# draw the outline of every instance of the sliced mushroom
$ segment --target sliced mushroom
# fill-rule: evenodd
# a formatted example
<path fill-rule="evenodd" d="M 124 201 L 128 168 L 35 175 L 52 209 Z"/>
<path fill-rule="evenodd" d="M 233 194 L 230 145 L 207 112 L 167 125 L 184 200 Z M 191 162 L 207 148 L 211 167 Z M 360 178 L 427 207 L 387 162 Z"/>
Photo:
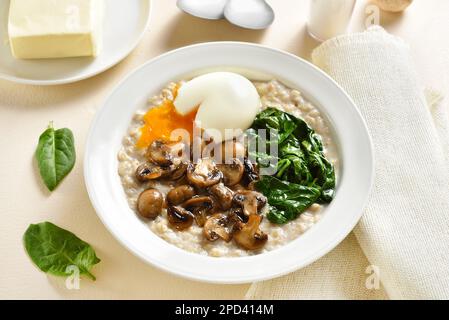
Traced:
<path fill-rule="evenodd" d="M 181 162 L 185 145 L 183 142 L 168 142 L 161 140 L 154 140 L 148 148 L 147 152 L 147 156 L 149 160 L 153 162 L 162 166 L 168 166 L 173 164 L 177 165 Z"/>
<path fill-rule="evenodd" d="M 262 216 L 256 215 L 250 215 L 247 223 L 238 222 L 234 225 L 234 229 L 233 238 L 236 244 L 245 249 L 250 250 L 256 250 L 260 249 L 264 246 L 268 239 L 268 235 L 259 229 L 260 224 L 262 220 Z"/>
<path fill-rule="evenodd" d="M 143 217 L 150 219 L 154 219 L 161 213 L 163 205 L 164 199 L 162 193 L 155 189 L 147 189 L 140 194 L 137 201 L 137 210 L 139 214 Z"/>
<path fill-rule="evenodd" d="M 222 174 L 220 170 L 216 166 L 215 162 L 210 158 L 202 158 L 204 159 L 199 159 L 197 165 L 189 164 L 187 170 L 187 177 L 190 182 L 191 183 L 199 188 L 205 188 L 215 184 L 219 182 L 222 178 Z"/>
<path fill-rule="evenodd" d="M 231 228 L 228 226 L 229 222 L 228 218 L 225 214 L 221 213 L 217 213 L 208 218 L 204 225 L 203 233 L 207 240 L 211 241 L 215 241 L 220 238 L 227 242 L 229 242 L 232 238 Z"/>
<path fill-rule="evenodd" d="M 220 205 L 222 210 L 227 210 L 231 208 L 234 194 L 234 192 L 223 184 L 224 183 L 219 183 L 214 185 L 209 188 L 209 192 L 217 199 Z"/>
<path fill-rule="evenodd" d="M 219 170 L 223 173 L 223 177 L 224 183 L 228 186 L 232 186 L 240 182 L 243 176 L 244 170 L 244 166 L 242 162 L 238 159 L 232 159 L 232 163 L 226 164 L 218 164 L 217 166 Z"/>
<path fill-rule="evenodd" d="M 230 187 L 231 189 L 232 190 L 236 192 L 241 191 L 247 190 L 246 189 L 246 188 L 240 184 L 236 184 L 236 185 Z"/>
<path fill-rule="evenodd" d="M 169 205 L 178 205 L 193 197 L 196 193 L 194 188 L 192 186 L 188 185 L 181 185 L 170 190 L 167 194 L 167 201 Z"/>
<path fill-rule="evenodd" d="M 196 222 L 201 228 L 205 224 L 208 214 L 215 210 L 215 204 L 212 198 L 207 196 L 198 196 L 190 199 L 186 201 L 182 204 L 182 207 L 189 211 L 193 213 Z"/>
<path fill-rule="evenodd" d="M 248 216 L 244 216 L 242 208 L 238 207 L 234 207 L 230 209 L 228 216 L 230 221 L 234 223 L 239 222 L 247 222 L 248 220 Z"/>
<path fill-rule="evenodd" d="M 169 185 L 174 186 L 186 185 L 190 185 L 190 181 L 188 180 L 186 175 L 183 175 L 182 177 L 176 180 L 170 181 L 169 180 Z"/>
<path fill-rule="evenodd" d="M 240 191 L 236 192 L 233 198 L 233 202 L 241 207 L 244 215 L 248 216 L 257 214 L 259 210 L 265 206 L 267 202 L 267 198 L 262 194 L 256 191 L 246 190 L 244 191 Z"/>
<path fill-rule="evenodd" d="M 170 176 L 170 179 L 175 180 L 180 180 L 186 174 L 187 170 L 187 163 L 181 162 L 180 164 L 176 166 L 174 165 L 170 166 L 175 168 L 171 168 L 169 176 Z"/>
<path fill-rule="evenodd" d="M 255 191 L 257 190 L 256 185 L 256 184 L 258 181 L 259 180 L 255 180 L 251 182 L 250 182 L 247 187 L 250 190 Z"/>
<path fill-rule="evenodd" d="M 167 210 L 167 215 L 169 223 L 177 230 L 181 231 L 186 229 L 190 227 L 193 223 L 194 218 L 192 213 L 182 207 L 178 206 L 170 206 Z"/>
<path fill-rule="evenodd" d="M 136 170 L 135 176 L 138 181 L 143 182 L 160 178 L 166 176 L 169 172 L 167 169 L 151 163 L 144 163 L 140 165 L 139 165 L 137 169 Z"/>
<path fill-rule="evenodd" d="M 259 180 L 259 175 L 257 169 L 257 167 L 247 158 L 245 158 L 244 161 L 244 175 L 243 173 L 244 180 L 246 184 L 247 185 L 254 181 Z"/>

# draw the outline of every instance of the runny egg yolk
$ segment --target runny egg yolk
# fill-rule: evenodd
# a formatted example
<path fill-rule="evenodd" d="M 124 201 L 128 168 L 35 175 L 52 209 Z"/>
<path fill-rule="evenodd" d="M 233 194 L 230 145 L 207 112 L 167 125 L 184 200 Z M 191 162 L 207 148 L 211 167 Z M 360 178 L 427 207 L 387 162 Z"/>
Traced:
<path fill-rule="evenodd" d="M 174 130 L 181 129 L 186 130 L 193 138 L 193 126 L 197 111 L 196 109 L 186 115 L 182 115 L 177 112 L 175 108 L 172 100 L 165 100 L 163 103 L 150 109 L 144 116 L 144 124 L 140 129 L 141 134 L 136 144 L 137 148 L 147 148 L 154 140 L 161 139 L 167 141 L 172 140 L 171 135 Z M 176 89 L 174 93 L 176 96 Z"/>

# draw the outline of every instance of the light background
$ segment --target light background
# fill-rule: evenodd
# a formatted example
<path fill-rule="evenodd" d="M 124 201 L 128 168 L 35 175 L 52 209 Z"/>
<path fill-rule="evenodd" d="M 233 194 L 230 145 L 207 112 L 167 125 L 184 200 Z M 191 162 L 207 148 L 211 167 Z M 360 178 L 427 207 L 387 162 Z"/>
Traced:
<path fill-rule="evenodd" d="M 255 31 L 240 29 L 224 21 L 206 21 L 183 14 L 175 7 L 175 0 L 153 0 L 150 28 L 137 48 L 124 62 L 96 77 L 73 84 L 51 87 L 43 87 L 20 85 L 0 80 L 0 288 L 0 298 L 7 299 L 92 299 L 140 299 L 242 299 L 249 285 L 212 285 L 184 280 L 158 270 L 136 258 L 117 242 L 98 219 L 88 199 L 82 175 L 85 140 L 91 120 L 112 88 L 128 73 L 148 60 L 166 51 L 194 43 L 218 40 L 230 40 L 256 42 L 283 49 L 307 59 L 317 43 L 306 35 L 307 0 L 270 0 L 277 16 L 274 23 L 267 31 Z M 415 0 L 403 15 L 383 14 L 381 24 L 389 31 L 404 38 L 410 45 L 423 86 L 431 86 L 449 97 L 449 0 Z M 70 230 L 93 245 L 102 262 L 93 269 L 98 281 L 81 280 L 81 290 L 66 290 L 63 279 L 45 275 L 36 269 L 22 248 L 22 235 L 29 224 L 47 220 Z M 34 154 L 38 136 L 45 128 L 50 120 L 54 121 L 56 127 L 68 127 L 72 129 L 76 140 L 77 160 L 74 170 L 52 195 L 44 188 L 37 173 Z M 359 0 L 354 15 L 350 31 L 364 30 L 365 11 L 366 0 Z"/>

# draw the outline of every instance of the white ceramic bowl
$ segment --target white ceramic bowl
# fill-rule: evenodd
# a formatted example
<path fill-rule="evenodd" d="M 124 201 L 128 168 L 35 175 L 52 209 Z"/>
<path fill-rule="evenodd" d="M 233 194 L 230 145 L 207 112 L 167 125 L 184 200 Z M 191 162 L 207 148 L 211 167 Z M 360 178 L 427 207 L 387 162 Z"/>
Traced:
<path fill-rule="evenodd" d="M 293 55 L 274 49 L 253 44 L 233 42 L 215 42 L 190 46 L 166 53 L 148 62 L 133 72 L 115 88 L 94 120 L 88 138 L 84 166 L 85 181 L 91 201 L 103 223 L 118 240 L 133 253 L 147 262 L 161 269 L 186 278 L 217 283 L 244 283 L 277 277 L 306 266 L 326 254 L 344 239 L 353 228 L 361 216 L 373 180 L 373 158 L 371 142 L 364 122 L 351 99 L 331 78 L 311 64 Z M 323 218 L 307 232 L 288 244 L 276 250 L 253 256 L 233 258 L 219 258 L 190 253 L 166 242 L 152 232 L 129 207 L 117 171 L 118 165 L 117 154 L 134 112 L 150 97 L 157 93 L 169 82 L 179 80 L 207 70 L 228 69 L 241 68 L 254 71 L 258 74 L 268 74 L 301 91 L 305 97 L 314 103 L 328 119 L 333 130 L 338 147 L 341 165 L 335 199 L 325 210 Z"/>

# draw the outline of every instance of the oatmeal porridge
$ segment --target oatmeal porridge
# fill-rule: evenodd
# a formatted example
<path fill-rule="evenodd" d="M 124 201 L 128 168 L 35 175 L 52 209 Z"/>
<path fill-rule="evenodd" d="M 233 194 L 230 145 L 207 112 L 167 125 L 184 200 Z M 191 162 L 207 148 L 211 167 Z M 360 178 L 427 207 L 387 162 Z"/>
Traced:
<path fill-rule="evenodd" d="M 274 223 L 266 217 L 270 209 L 270 197 L 268 197 L 268 203 L 258 214 L 264 217 L 260 223 L 259 228 L 269 238 L 263 246 L 254 250 L 248 250 L 239 246 L 233 241 L 226 241 L 221 238 L 215 241 L 210 241 L 204 235 L 204 228 L 193 222 L 185 231 L 173 227 L 167 214 L 166 205 L 160 213 L 151 219 L 144 219 L 150 229 L 162 239 L 182 249 L 199 254 L 217 257 L 234 257 L 251 255 L 273 250 L 282 246 L 297 238 L 315 224 L 322 216 L 325 205 L 323 201 L 317 201 L 306 208 L 301 214 L 285 223 Z M 157 95 L 150 99 L 148 107 L 135 113 L 125 137 L 123 139 L 123 144 L 118 154 L 118 172 L 130 207 L 137 213 L 139 195 L 145 190 L 155 188 L 160 191 L 164 198 L 174 185 L 170 183 L 161 183 L 158 179 L 142 181 L 136 178 L 136 171 L 147 159 L 147 149 L 138 144 L 142 141 L 142 129 L 149 108 L 160 105 L 167 101 L 174 101 L 177 90 L 184 82 L 180 83 L 171 83 Z M 271 108 L 275 108 L 302 119 L 321 137 L 324 155 L 334 168 L 338 169 L 338 160 L 336 146 L 331 134 L 330 129 L 318 109 L 305 99 L 298 90 L 289 88 L 277 80 L 252 82 L 260 97 L 261 111 Z"/>

